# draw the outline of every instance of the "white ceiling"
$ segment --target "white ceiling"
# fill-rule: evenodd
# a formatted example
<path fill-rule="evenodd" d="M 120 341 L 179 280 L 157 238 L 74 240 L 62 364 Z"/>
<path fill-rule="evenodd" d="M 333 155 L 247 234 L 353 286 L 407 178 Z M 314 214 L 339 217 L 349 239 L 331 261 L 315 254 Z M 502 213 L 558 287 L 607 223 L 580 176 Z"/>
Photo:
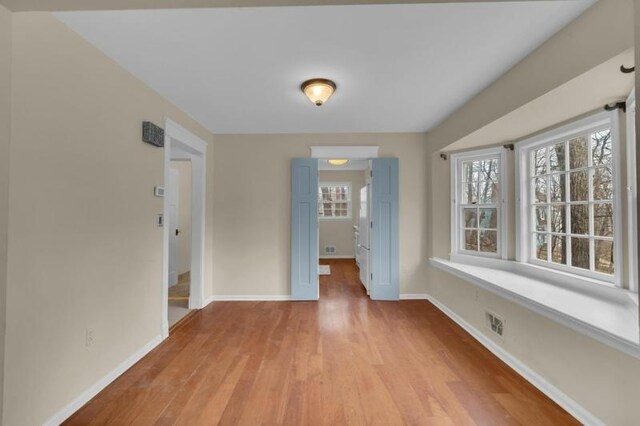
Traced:
<path fill-rule="evenodd" d="M 55 15 L 128 70 L 215 133 L 413 132 L 429 130 L 501 75 L 592 4 L 595 0 L 396 5 L 295 7 L 78 12 L 60 12 Z M 322 107 L 316 107 L 304 97 L 299 88 L 300 82 L 313 77 L 331 78 L 339 85 L 335 95 Z"/>

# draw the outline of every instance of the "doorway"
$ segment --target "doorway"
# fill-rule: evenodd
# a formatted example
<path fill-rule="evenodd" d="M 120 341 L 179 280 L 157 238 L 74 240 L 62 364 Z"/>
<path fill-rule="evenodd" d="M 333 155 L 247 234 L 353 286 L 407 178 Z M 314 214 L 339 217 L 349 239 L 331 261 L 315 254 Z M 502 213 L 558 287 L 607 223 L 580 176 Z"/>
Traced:
<path fill-rule="evenodd" d="M 346 207 L 344 199 L 323 199 L 323 195 L 320 181 L 319 164 L 330 159 L 340 159 L 343 165 L 363 159 L 368 162 L 370 173 L 369 180 L 370 187 L 367 193 L 368 209 L 369 252 L 364 266 L 369 268 L 362 285 L 366 286 L 372 300 L 399 300 L 399 164 L 397 158 L 378 158 L 378 147 L 343 146 L 341 147 L 311 147 L 312 154 L 311 158 L 296 158 L 291 160 L 291 300 L 318 300 L 320 296 L 319 286 L 320 234 L 320 215 L 344 215 Z M 347 193 L 344 186 L 337 185 L 334 189 L 326 188 L 327 193 L 334 192 L 337 198 Z M 322 268 L 326 273 L 326 264 Z"/>
<path fill-rule="evenodd" d="M 169 310 L 171 305 L 171 321 L 174 322 L 190 310 L 199 309 L 204 306 L 204 235 L 206 160 L 207 143 L 168 118 L 165 123 L 164 179 L 165 183 L 164 208 L 165 225 L 164 230 L 163 271 L 161 315 L 163 339 L 169 336 Z M 188 206 L 184 205 L 184 200 L 188 200 Z"/>
<path fill-rule="evenodd" d="M 169 274 L 168 307 L 168 324 L 170 328 L 189 314 L 189 300 L 191 289 L 191 222 L 191 185 L 192 169 L 190 159 L 172 159 L 170 165 L 170 178 L 169 185 L 170 189 L 167 193 L 169 209 L 166 225 L 169 229 Z M 185 155 L 181 157 L 190 157 Z"/>
<path fill-rule="evenodd" d="M 320 259 L 319 270 L 321 291 L 323 283 L 335 284 L 340 281 L 339 273 L 347 268 L 353 268 L 357 273 L 359 283 L 364 289 L 365 294 L 369 294 L 369 258 L 370 246 L 369 242 L 370 216 L 368 205 L 369 196 L 370 162 L 366 159 L 349 159 L 346 163 L 334 165 L 325 159 L 318 159 L 319 174 L 318 199 L 319 259 Z"/>

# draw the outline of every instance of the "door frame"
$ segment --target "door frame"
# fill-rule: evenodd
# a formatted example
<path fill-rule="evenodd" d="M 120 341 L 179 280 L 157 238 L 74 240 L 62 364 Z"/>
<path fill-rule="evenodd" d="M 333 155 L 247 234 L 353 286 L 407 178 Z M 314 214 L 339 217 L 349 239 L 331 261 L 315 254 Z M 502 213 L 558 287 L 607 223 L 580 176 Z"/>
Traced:
<path fill-rule="evenodd" d="M 204 283 L 205 221 L 206 177 L 206 159 L 207 143 L 167 117 L 165 121 L 164 154 L 164 183 L 165 191 L 169 189 L 171 160 L 190 160 L 192 177 L 191 194 L 191 236 L 191 277 L 189 303 L 189 309 L 199 309 L 204 307 Z M 165 224 L 163 231 L 162 293 L 161 332 L 164 339 L 169 336 L 168 317 L 169 248 L 169 227 Z M 164 218 L 168 218 L 169 204 L 169 198 L 165 192 L 163 203 L 163 210 Z"/>
<path fill-rule="evenodd" d="M 353 160 L 361 160 L 365 159 L 369 160 L 379 158 L 379 146 L 354 146 L 345 145 L 341 146 L 309 146 L 311 153 L 310 157 L 318 160 L 319 161 L 335 158 Z M 319 263 L 320 258 L 318 249 L 318 256 L 317 263 Z M 291 262 L 293 262 L 293 251 L 292 249 Z M 318 281 L 318 299 L 319 297 L 319 279 Z M 317 209 L 315 212 L 316 216 L 318 215 Z"/>

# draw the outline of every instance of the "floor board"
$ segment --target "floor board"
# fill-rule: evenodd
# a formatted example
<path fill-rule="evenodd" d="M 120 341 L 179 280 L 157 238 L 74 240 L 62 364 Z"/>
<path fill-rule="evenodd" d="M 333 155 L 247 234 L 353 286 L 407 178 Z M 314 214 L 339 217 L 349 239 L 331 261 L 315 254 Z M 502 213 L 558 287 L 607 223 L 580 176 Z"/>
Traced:
<path fill-rule="evenodd" d="M 571 416 L 509 368 L 436 308 L 426 301 L 379 302 L 370 301 L 358 279 L 358 272 L 353 260 L 322 260 L 323 264 L 330 264 L 332 275 L 320 277 L 321 297 L 320 302 L 215 302 L 195 314 L 163 343 L 94 398 L 67 421 L 68 425 L 108 424 L 165 425 L 231 424 L 248 425 L 264 424 L 313 425 L 373 424 L 384 425 L 548 425 L 579 424 Z"/>

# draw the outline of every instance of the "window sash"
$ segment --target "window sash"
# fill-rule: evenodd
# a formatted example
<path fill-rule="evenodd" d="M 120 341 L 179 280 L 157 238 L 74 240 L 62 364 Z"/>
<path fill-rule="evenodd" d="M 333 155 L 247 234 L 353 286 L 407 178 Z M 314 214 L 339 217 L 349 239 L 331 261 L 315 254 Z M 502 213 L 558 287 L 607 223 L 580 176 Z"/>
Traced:
<path fill-rule="evenodd" d="M 328 183 L 320 182 L 318 189 L 318 217 L 321 219 L 352 219 L 352 192 L 351 183 L 347 182 Z M 330 199 L 324 199 L 324 195 L 328 195 Z M 325 214 L 326 210 L 332 214 Z M 344 196 L 344 199 L 338 197 Z"/>
<path fill-rule="evenodd" d="M 503 215 L 504 194 L 506 190 L 503 177 L 505 173 L 504 148 L 491 148 L 465 153 L 452 155 L 451 179 L 453 204 L 452 215 L 452 252 L 477 256 L 498 258 L 504 257 L 506 245 L 504 239 L 506 226 Z M 488 162 L 496 160 L 496 169 L 489 171 L 494 179 L 489 178 L 480 171 L 476 171 L 469 163 L 484 161 Z M 495 232 L 496 251 L 482 251 L 482 232 Z M 487 182 L 496 184 L 496 194 L 490 195 L 491 201 L 482 198 L 480 194 Z M 495 224 L 483 224 L 481 212 L 484 209 L 495 209 Z M 466 238 L 467 232 L 475 232 L 475 250 L 468 249 L 466 245 Z M 470 227 L 465 220 L 465 212 L 469 210 L 475 210 L 475 223 Z M 471 191 L 475 200 L 468 200 L 469 184 L 478 186 Z M 467 173 L 472 174 L 471 179 Z M 466 165 L 472 169 L 465 168 Z"/>
<path fill-rule="evenodd" d="M 619 198 L 620 179 L 619 174 L 619 135 L 617 114 L 600 112 L 516 144 L 516 172 L 519 203 L 517 204 L 518 230 L 516 234 L 517 244 L 517 260 L 537 265 L 599 280 L 621 286 L 621 272 L 623 268 L 621 249 L 621 204 Z M 587 137 L 587 164 L 580 167 L 571 168 L 568 147 L 568 142 L 582 136 L 590 136 L 605 129 L 610 129 L 611 160 L 604 166 L 593 163 L 592 138 Z M 598 242 L 613 242 L 613 274 L 597 271 L 595 267 L 596 259 L 594 250 Z M 611 235 L 596 235 L 594 209 L 597 205 L 610 205 L 614 208 L 611 220 Z M 594 199 L 594 171 L 603 167 L 610 169 L 610 185 L 612 196 L 602 200 Z M 572 266 L 572 239 L 583 238 L 589 242 L 589 264 L 588 269 Z M 574 201 L 570 189 L 570 174 L 587 170 L 588 186 L 587 199 Z M 583 234 L 575 232 L 571 224 L 571 208 L 582 205 L 587 207 L 588 232 Z M 559 144 L 564 144 L 566 154 L 563 168 L 552 171 L 549 166 L 550 148 Z M 563 237 L 567 252 L 564 264 L 551 261 L 552 251 L 551 240 L 552 236 Z M 550 176 L 565 175 L 564 201 L 552 200 Z M 565 222 L 563 232 L 553 232 L 549 209 L 559 206 L 564 207 Z M 539 176 L 547 179 L 546 199 L 542 202 L 535 202 L 534 182 Z M 545 171 L 537 175 L 533 152 L 546 147 Z M 536 251 L 537 245 L 536 235 L 544 235 L 547 240 L 546 251 L 546 260 L 538 260 Z M 537 231 L 536 208 L 547 208 L 547 225 L 545 230 Z"/>

